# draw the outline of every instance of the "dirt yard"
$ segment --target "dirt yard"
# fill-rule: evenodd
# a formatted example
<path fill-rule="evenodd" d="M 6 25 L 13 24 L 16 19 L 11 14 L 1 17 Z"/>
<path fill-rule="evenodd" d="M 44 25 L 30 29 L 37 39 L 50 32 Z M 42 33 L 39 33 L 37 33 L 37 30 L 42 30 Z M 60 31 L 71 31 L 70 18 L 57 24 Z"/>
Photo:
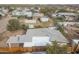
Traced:
<path fill-rule="evenodd" d="M 23 30 L 19 30 L 17 31 L 11 32 L 7 31 L 1 34 L 0 35 L 0 47 L 7 47 L 6 41 L 8 40 L 10 36 L 19 35 L 21 35 L 25 33 L 25 31 Z"/>
<path fill-rule="evenodd" d="M 49 27 L 54 26 L 53 20 L 49 19 L 49 21 L 47 22 L 40 22 L 38 21 L 35 25 L 35 27 L 39 27 L 38 26 L 42 28 L 46 28 Z"/>

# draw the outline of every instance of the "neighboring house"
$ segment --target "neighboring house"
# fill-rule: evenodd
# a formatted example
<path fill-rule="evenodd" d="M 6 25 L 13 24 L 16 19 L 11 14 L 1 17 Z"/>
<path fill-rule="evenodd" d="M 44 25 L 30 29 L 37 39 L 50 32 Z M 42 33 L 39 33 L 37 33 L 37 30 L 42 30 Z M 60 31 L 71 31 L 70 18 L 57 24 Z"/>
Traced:
<path fill-rule="evenodd" d="M 45 16 L 44 16 L 40 18 L 40 21 L 43 22 L 48 22 L 49 21 L 49 17 Z"/>
<path fill-rule="evenodd" d="M 68 25 L 70 25 L 71 26 L 77 24 L 75 25 L 79 25 L 79 22 L 58 22 L 58 24 L 62 26 L 63 24 L 64 27 Z"/>
<path fill-rule="evenodd" d="M 30 28 L 34 28 L 35 27 L 34 24 L 28 24 L 29 29 Z"/>
<path fill-rule="evenodd" d="M 1 16 L 5 16 L 8 12 L 9 10 L 4 8 L 0 8 L 0 14 Z"/>
<path fill-rule="evenodd" d="M 32 17 L 32 11 L 29 10 L 28 12 L 25 8 L 25 10 L 16 10 L 12 11 L 12 16 L 23 16 Z"/>
<path fill-rule="evenodd" d="M 73 21 L 77 20 L 78 16 L 78 14 L 74 13 L 61 12 L 57 13 L 54 13 L 50 16 L 55 17 L 65 17 L 65 21 Z"/>
<path fill-rule="evenodd" d="M 63 12 L 65 13 L 62 12 L 57 14 L 59 15 L 57 16 L 64 16 L 66 21 L 73 21 L 77 20 L 78 16 L 78 14 L 74 13 L 69 13 Z"/>
<path fill-rule="evenodd" d="M 34 28 L 34 27 L 37 22 L 37 20 L 33 19 L 31 20 L 27 20 L 23 21 L 28 25 L 29 28 Z"/>
<path fill-rule="evenodd" d="M 15 36 L 10 37 L 6 43 L 8 44 L 10 48 L 13 47 L 20 47 L 27 48 L 30 47 L 28 48 L 37 47 L 44 47 L 48 45 L 46 44 L 51 44 L 52 41 L 57 41 L 59 45 L 66 45 L 68 42 L 66 38 L 57 30 L 50 28 L 40 28 L 36 29 L 28 29 L 25 35 Z"/>
<path fill-rule="evenodd" d="M 23 11 L 23 15 L 26 15 L 28 17 L 32 17 L 33 15 L 32 11 Z"/>
<path fill-rule="evenodd" d="M 60 12 L 58 13 L 53 13 L 52 16 L 77 16 L 79 14 L 74 13 L 64 12 Z"/>
<path fill-rule="evenodd" d="M 1 10 L 0 12 L 0 16 L 5 16 L 5 15 Z"/>
<path fill-rule="evenodd" d="M 35 19 L 22 19 L 18 21 L 22 24 L 24 24 L 30 28 L 34 28 L 35 26 L 36 24 L 37 26 L 36 22 L 37 24 L 37 20 Z"/>
<path fill-rule="evenodd" d="M 59 12 L 58 15 L 63 16 L 77 16 L 77 14 L 75 13 L 63 12 Z"/>
<path fill-rule="evenodd" d="M 37 20 L 34 19 L 28 20 L 26 18 L 24 22 L 30 24 L 35 24 Z"/>
<path fill-rule="evenodd" d="M 54 13 L 50 16 L 53 17 L 58 17 L 58 14 L 56 13 Z"/>
<path fill-rule="evenodd" d="M 79 44 L 79 39 L 72 39 L 72 42 L 73 46 L 77 44 Z"/>
<path fill-rule="evenodd" d="M 37 13 L 33 13 L 33 18 L 39 18 L 45 16 L 43 15 L 45 14 L 41 13 L 35 12 Z"/>
<path fill-rule="evenodd" d="M 73 16 L 65 16 L 66 19 L 64 20 L 69 21 L 75 21 L 77 19 Z"/>
<path fill-rule="evenodd" d="M 21 10 L 16 10 L 12 11 L 12 16 L 21 16 L 22 14 Z"/>
<path fill-rule="evenodd" d="M 72 52 L 77 53 L 78 52 L 79 54 L 79 39 L 72 39 L 72 50 L 73 48 Z"/>

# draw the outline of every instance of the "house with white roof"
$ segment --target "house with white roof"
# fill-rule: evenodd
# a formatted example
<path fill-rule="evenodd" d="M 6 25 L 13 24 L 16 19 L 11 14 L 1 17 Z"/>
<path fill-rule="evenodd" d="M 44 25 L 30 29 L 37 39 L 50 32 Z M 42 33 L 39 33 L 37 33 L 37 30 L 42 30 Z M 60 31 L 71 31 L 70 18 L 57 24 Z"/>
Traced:
<path fill-rule="evenodd" d="M 72 39 L 72 46 L 78 45 L 79 43 L 79 39 Z"/>
<path fill-rule="evenodd" d="M 75 13 L 63 12 L 59 12 L 58 15 L 63 16 L 77 16 L 77 14 Z"/>
<path fill-rule="evenodd" d="M 45 16 L 43 15 L 45 14 L 36 12 L 34 13 L 33 14 L 33 18 L 39 18 Z"/>
<path fill-rule="evenodd" d="M 78 14 L 74 13 L 64 12 L 60 12 L 58 13 L 54 13 L 50 16 L 55 17 L 65 17 L 65 20 L 68 21 L 73 21 L 77 20 L 78 16 Z"/>
<path fill-rule="evenodd" d="M 5 16 L 8 12 L 9 10 L 4 8 L 0 8 L 0 14 L 1 16 Z"/>
<path fill-rule="evenodd" d="M 58 13 L 58 15 L 63 16 L 64 16 L 66 21 L 73 21 L 77 20 L 78 16 L 78 14 L 74 13 Z"/>
<path fill-rule="evenodd" d="M 49 17 L 45 16 L 44 16 L 40 18 L 40 21 L 43 22 L 48 22 L 49 21 Z"/>
<path fill-rule="evenodd" d="M 51 14 L 52 17 L 58 17 L 58 14 L 56 13 Z"/>
<path fill-rule="evenodd" d="M 30 19 L 32 20 L 27 20 L 23 21 L 28 25 L 29 28 L 34 28 L 34 27 L 37 22 L 37 20 L 36 19 Z"/>
<path fill-rule="evenodd" d="M 72 39 L 72 50 L 73 48 L 72 52 L 76 52 L 79 51 L 79 39 L 75 38 L 76 39 Z"/>
<path fill-rule="evenodd" d="M 12 11 L 12 16 L 23 16 L 32 17 L 32 11 L 29 10 L 28 12 L 26 9 L 22 10 L 16 10 L 18 9 Z"/>
<path fill-rule="evenodd" d="M 46 44 L 51 44 L 52 41 L 57 41 L 59 45 L 66 45 L 68 42 L 66 38 L 57 30 L 50 28 L 40 28 L 36 29 L 28 29 L 25 35 L 15 36 L 10 37 L 7 41 L 6 43 L 8 44 L 9 48 L 16 47 L 30 48 L 35 47 L 44 47 L 48 45 Z"/>

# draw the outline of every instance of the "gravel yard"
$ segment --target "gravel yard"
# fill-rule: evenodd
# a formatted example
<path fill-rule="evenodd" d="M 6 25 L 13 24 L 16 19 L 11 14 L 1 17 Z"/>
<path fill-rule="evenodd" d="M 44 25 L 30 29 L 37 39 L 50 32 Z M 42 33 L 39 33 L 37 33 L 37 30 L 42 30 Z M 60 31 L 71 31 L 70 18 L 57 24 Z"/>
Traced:
<path fill-rule="evenodd" d="M 6 31 L 6 27 L 8 23 L 8 21 L 12 18 L 9 16 L 7 16 L 3 18 L 0 20 L 0 33 L 2 33 Z"/>

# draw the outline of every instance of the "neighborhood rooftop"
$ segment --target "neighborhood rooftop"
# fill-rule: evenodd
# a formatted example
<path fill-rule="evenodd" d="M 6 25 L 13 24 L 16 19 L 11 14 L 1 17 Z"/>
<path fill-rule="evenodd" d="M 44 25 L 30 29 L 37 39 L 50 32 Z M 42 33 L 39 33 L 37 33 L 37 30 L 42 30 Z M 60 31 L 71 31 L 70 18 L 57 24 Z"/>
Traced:
<path fill-rule="evenodd" d="M 74 13 L 64 12 L 60 12 L 57 14 L 61 15 L 70 16 L 76 16 L 78 14 Z"/>

